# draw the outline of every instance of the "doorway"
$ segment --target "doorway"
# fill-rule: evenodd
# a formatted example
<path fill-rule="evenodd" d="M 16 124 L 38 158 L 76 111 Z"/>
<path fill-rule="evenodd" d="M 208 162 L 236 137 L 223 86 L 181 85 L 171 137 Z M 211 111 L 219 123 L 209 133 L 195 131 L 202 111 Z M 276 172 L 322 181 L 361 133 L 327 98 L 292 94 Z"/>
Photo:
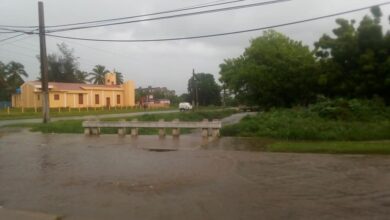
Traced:
<path fill-rule="evenodd" d="M 110 107 L 111 106 L 110 103 L 110 97 L 106 97 L 106 107 Z"/>

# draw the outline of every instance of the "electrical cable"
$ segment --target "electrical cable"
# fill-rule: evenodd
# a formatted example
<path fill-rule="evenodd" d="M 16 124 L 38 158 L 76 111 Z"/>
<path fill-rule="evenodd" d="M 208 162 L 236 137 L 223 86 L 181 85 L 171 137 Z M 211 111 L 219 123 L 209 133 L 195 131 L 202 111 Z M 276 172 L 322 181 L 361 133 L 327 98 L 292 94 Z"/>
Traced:
<path fill-rule="evenodd" d="M 301 20 L 285 23 L 274 25 L 261 27 L 250 29 L 221 33 L 202 35 L 186 37 L 163 38 L 157 39 L 140 39 L 136 40 L 124 39 L 120 40 L 100 39 L 87 38 L 71 37 L 57 35 L 51 34 L 46 34 L 47 36 L 52 37 L 67 39 L 87 41 L 106 42 L 156 42 L 167 41 L 186 40 L 191 39 L 206 38 L 222 36 L 229 35 L 238 34 L 257 31 L 262 30 L 287 26 L 303 23 L 328 18 L 337 16 L 351 13 L 369 9 L 375 6 L 382 6 L 390 4 L 390 2 L 383 3 L 350 10 L 331 14 L 312 18 Z"/>
<path fill-rule="evenodd" d="M 244 1 L 248 1 L 246 0 L 236 0 L 220 3 L 217 2 L 225 1 L 227 0 L 218 0 L 216 1 L 194 5 L 181 8 L 168 10 L 157 12 L 132 16 L 116 18 L 99 20 L 83 22 L 73 23 L 58 25 L 47 25 L 46 28 L 59 27 L 72 26 L 84 24 L 99 23 L 111 21 L 122 20 L 141 17 L 156 15 L 183 11 L 188 10 L 192 10 L 201 8 L 217 6 L 226 4 L 230 4 Z M 0 27 L 11 28 L 36 28 L 39 26 L 27 26 L 7 25 L 0 25 Z"/>
<path fill-rule="evenodd" d="M 50 33 L 67 31 L 85 29 L 100 27 L 110 26 L 117 25 L 127 24 L 139 22 L 150 21 L 160 20 L 167 19 L 182 17 L 197 15 L 204 14 L 214 13 L 218 12 L 234 10 L 253 7 L 279 3 L 283 2 L 292 1 L 290 0 L 273 0 L 271 1 L 241 5 L 214 9 L 201 11 L 185 13 L 158 17 L 152 18 L 141 19 L 128 21 L 118 22 L 106 24 L 101 24 L 86 26 L 74 27 L 70 28 L 58 29 L 47 30 L 46 33 Z"/>

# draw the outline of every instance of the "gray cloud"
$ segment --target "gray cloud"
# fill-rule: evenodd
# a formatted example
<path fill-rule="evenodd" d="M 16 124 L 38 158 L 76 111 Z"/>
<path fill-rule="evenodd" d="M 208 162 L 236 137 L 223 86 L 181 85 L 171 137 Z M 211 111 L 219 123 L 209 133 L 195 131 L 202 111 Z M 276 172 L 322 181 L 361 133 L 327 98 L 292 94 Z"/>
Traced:
<path fill-rule="evenodd" d="M 206 39 L 197 39 L 185 41 L 142 43 L 110 43 L 86 42 L 48 38 L 48 52 L 55 52 L 57 43 L 64 42 L 75 49 L 75 54 L 79 57 L 80 65 L 83 70 L 90 71 L 95 64 L 102 64 L 111 69 L 116 69 L 124 73 L 126 79 L 131 79 L 135 81 L 137 86 L 166 86 L 181 93 L 186 91 L 187 81 L 191 74 L 193 68 L 200 72 L 212 72 L 218 79 L 219 65 L 224 59 L 239 56 L 249 44 L 249 40 L 261 35 L 260 31 L 251 33 Z M 220 13 L 157 21 L 67 32 L 61 34 L 69 36 L 114 39 L 144 39 L 189 36 L 233 31 L 283 23 L 371 5 L 383 1 L 365 0 L 348 0 L 344 1 L 336 0 L 294 0 L 289 2 Z M 152 12 L 209 2 L 205 0 L 201 1 L 178 0 L 164 1 L 157 0 L 139 1 L 118 0 L 114 1 L 102 0 L 69 0 L 65 1 L 57 0 L 45 0 L 45 7 L 46 24 L 51 25 L 127 16 Z M 4 62 L 15 60 L 24 64 L 30 76 L 29 79 L 35 79 L 39 72 L 39 63 L 35 57 L 39 52 L 38 38 L 35 36 L 16 41 L 8 41 L 4 44 L 0 43 L 0 60 Z M 0 14 L 2 14 L 2 24 L 21 25 L 37 25 L 37 1 L 13 0 L 1 0 L 0 5 Z M 296 40 L 299 40 L 310 46 L 324 33 L 330 33 L 335 26 L 334 18 L 276 29 Z M 367 11 L 341 16 L 345 18 L 359 20 Z M 385 15 L 389 15 L 390 7 L 381 7 Z M 383 19 L 387 27 L 387 19 Z M 256 0 L 248 0 L 249 3 Z"/>

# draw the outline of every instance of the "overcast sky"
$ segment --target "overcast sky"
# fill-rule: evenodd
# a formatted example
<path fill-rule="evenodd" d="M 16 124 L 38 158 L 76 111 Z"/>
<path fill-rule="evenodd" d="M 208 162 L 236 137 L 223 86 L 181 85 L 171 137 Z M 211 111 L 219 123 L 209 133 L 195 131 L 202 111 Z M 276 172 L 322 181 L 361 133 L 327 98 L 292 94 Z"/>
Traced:
<path fill-rule="evenodd" d="M 165 42 L 131 43 L 90 42 L 70 40 L 62 40 L 47 37 L 47 47 L 48 53 L 57 52 L 56 44 L 64 42 L 75 51 L 75 55 L 79 57 L 80 69 L 90 72 L 94 65 L 100 64 L 111 70 L 115 69 L 123 73 L 125 80 L 134 80 L 137 86 L 164 86 L 175 90 L 179 94 L 187 91 L 187 82 L 194 67 L 197 72 L 211 73 L 218 79 L 219 65 L 225 59 L 239 56 L 249 44 L 249 40 L 261 35 L 262 31 L 248 33 L 212 38 Z M 179 37 L 226 32 L 272 25 L 339 12 L 385 2 L 376 0 L 292 0 L 283 3 L 202 15 L 156 21 L 150 21 L 138 23 L 57 33 L 66 36 L 107 39 L 145 39 Z M 215 2 L 215 0 L 145 0 L 141 1 L 129 0 L 44 0 L 46 25 L 53 25 L 129 16 L 185 7 L 204 3 Z M 40 72 L 36 56 L 39 52 L 39 37 L 27 35 L 0 43 L 0 61 L 6 63 L 12 60 L 24 64 L 29 75 L 28 80 L 35 80 Z M 0 0 L 0 25 L 38 25 L 37 1 L 31 0 Z M 333 18 L 275 29 L 294 39 L 301 41 L 310 46 L 324 33 L 330 33 L 335 26 L 334 18 Z M 369 10 L 342 16 L 343 18 L 360 20 L 364 14 L 368 14 Z M 387 18 L 390 13 L 390 6 L 383 6 L 381 10 L 384 14 L 383 23 L 387 26 Z M 259 2 L 265 0 L 247 0 L 239 4 Z M 13 35 L 0 34 L 0 40 Z"/>

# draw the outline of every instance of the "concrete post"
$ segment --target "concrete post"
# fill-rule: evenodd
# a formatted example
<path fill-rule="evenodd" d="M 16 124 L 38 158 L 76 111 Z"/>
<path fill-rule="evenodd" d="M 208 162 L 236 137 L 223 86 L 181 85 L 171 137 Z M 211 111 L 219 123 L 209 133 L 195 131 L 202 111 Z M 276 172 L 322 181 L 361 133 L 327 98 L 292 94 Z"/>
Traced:
<path fill-rule="evenodd" d="M 202 128 L 202 137 L 207 138 L 209 136 L 208 132 L 208 128 Z"/>
<path fill-rule="evenodd" d="M 95 135 L 99 135 L 100 133 L 100 129 L 96 127 L 97 128 L 91 128 L 92 130 L 92 134 Z"/>
<path fill-rule="evenodd" d="M 212 130 L 212 134 L 213 138 L 218 138 L 220 135 L 220 129 L 218 128 L 213 128 Z M 215 119 L 212 121 L 220 121 L 216 119 Z"/>
<path fill-rule="evenodd" d="M 131 136 L 133 137 L 137 137 L 138 135 L 138 128 L 131 128 Z M 137 122 L 138 120 L 137 119 L 133 119 L 132 122 Z"/>
<path fill-rule="evenodd" d="M 126 134 L 126 127 L 120 127 L 122 128 L 118 128 L 118 134 L 120 137 L 124 137 Z M 125 120 L 123 119 L 121 119 L 120 122 L 125 122 Z"/>
<path fill-rule="evenodd" d="M 87 136 L 91 135 L 91 129 L 89 128 L 84 128 L 84 134 Z"/>
<path fill-rule="evenodd" d="M 202 137 L 207 138 L 209 135 L 208 128 L 206 127 L 204 128 L 202 128 Z M 206 123 L 208 122 L 208 119 L 202 119 L 204 120 L 201 122 Z"/>
<path fill-rule="evenodd" d="M 180 128 L 173 128 L 172 131 L 172 136 L 175 137 L 179 137 L 180 135 Z M 179 122 L 179 119 L 174 119 L 173 122 Z"/>
<path fill-rule="evenodd" d="M 162 138 L 166 136 L 165 128 L 159 128 L 159 137 Z M 164 119 L 160 119 L 159 122 L 164 122 Z"/>

